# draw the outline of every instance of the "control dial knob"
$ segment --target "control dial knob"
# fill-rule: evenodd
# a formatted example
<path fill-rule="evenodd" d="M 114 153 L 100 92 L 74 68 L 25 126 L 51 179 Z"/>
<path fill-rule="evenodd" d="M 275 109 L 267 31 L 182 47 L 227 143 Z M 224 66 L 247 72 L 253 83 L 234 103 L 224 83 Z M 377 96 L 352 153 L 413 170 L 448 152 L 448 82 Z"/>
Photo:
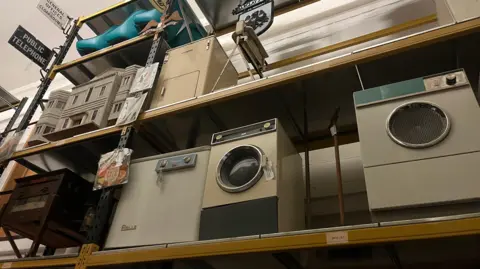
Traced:
<path fill-rule="evenodd" d="M 446 84 L 452 86 L 456 84 L 457 82 L 457 78 L 455 74 L 450 74 L 446 76 Z"/>

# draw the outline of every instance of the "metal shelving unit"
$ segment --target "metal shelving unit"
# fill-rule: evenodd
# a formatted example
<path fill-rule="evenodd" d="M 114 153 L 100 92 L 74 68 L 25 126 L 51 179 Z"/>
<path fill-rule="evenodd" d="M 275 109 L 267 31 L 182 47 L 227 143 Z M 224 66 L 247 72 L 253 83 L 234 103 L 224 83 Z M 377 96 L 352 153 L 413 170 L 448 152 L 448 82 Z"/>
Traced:
<path fill-rule="evenodd" d="M 167 125 L 166 121 L 189 117 L 195 112 L 209 119 L 214 123 L 202 130 L 206 133 L 223 128 L 237 126 L 246 121 L 278 114 L 292 124 L 288 131 L 299 148 L 313 149 L 330 146 L 326 139 L 330 137 L 326 129 L 331 115 L 323 115 L 326 119 L 326 126 L 310 126 L 309 132 L 305 137 L 292 127 L 298 121 L 307 124 L 310 119 L 322 123 L 325 119 L 313 116 L 321 113 L 311 107 L 304 108 L 307 94 L 312 104 L 324 97 L 318 88 L 326 85 L 318 81 L 330 81 L 335 91 L 351 98 L 352 89 L 357 90 L 362 88 L 359 78 L 360 73 L 371 86 L 404 77 L 393 76 L 394 71 L 385 74 L 385 80 L 373 80 L 371 64 L 380 62 L 397 63 L 399 57 L 424 55 L 423 49 L 427 48 L 441 55 L 450 50 L 443 45 L 451 42 L 460 43 L 465 36 L 479 41 L 480 18 L 467 21 L 419 33 L 345 55 L 226 89 L 197 98 L 144 112 L 135 125 L 136 133 L 132 131 L 134 148 L 136 140 L 156 144 L 143 135 Z M 438 238 L 456 237 L 480 234 L 480 215 L 466 215 L 413 221 L 409 223 L 379 223 L 303 231 L 273 235 L 258 235 L 252 237 L 165 245 L 106 251 L 98 251 L 97 244 L 85 244 L 78 255 L 2 261 L 0 268 L 38 268 L 59 266 L 80 268 L 148 262 L 171 261 L 182 259 L 200 259 L 214 256 L 253 253 L 268 255 L 275 253 L 289 253 L 293 251 L 323 248 L 384 244 L 414 240 L 428 240 Z M 11 159 L 37 171 L 46 170 L 37 159 L 60 159 L 75 162 L 76 158 L 83 158 L 82 149 L 99 148 L 105 152 L 116 147 L 126 129 L 110 127 L 63 140 L 25 149 L 14 153 Z M 49 85 L 58 72 L 79 83 L 95 74 L 96 70 L 77 80 L 69 71 L 87 73 L 84 66 L 87 62 L 114 54 L 119 51 L 139 44 L 148 47 L 151 36 L 137 38 L 68 63 L 61 64 L 81 25 L 135 1 L 123 2 L 87 17 L 81 17 L 74 25 L 61 49 L 53 67 L 43 81 L 18 130 L 26 128 Z M 254 111 L 247 115 L 232 115 L 234 119 L 227 124 L 220 116 L 226 107 L 255 102 L 264 102 L 272 99 L 276 101 L 264 108 L 261 113 Z M 346 118 L 339 118 L 339 139 L 342 144 L 358 140 L 355 123 Z M 428 72 L 443 68 L 454 68 L 457 63 L 444 62 Z M 302 112 L 288 110 L 289 106 L 302 106 Z M 95 167 L 86 165 L 82 169 L 94 174 Z M 408 70 L 408 76 L 428 71 Z M 139 149 L 140 154 L 150 154 Z M 302 116 L 305 111 L 309 118 Z M 282 99 L 289 102 L 282 104 Z M 196 139 L 201 143 L 201 136 Z M 346 82 L 340 86 L 339 81 Z"/>
<path fill-rule="evenodd" d="M 263 235 L 232 239 L 162 245 L 118 250 L 98 251 L 98 247 L 92 244 L 84 245 L 78 256 L 69 255 L 4 261 L 0 264 L 1 268 L 37 268 L 59 266 L 70 266 L 75 269 L 94 268 L 99 266 L 132 264 L 146 262 L 173 261 L 189 258 L 201 259 L 214 256 L 253 253 L 268 255 L 293 251 L 337 247 L 353 247 L 361 245 L 369 245 L 388 244 L 416 240 L 431 240 L 435 239 L 476 235 L 480 234 L 480 217 L 476 214 L 419 220 L 408 223 L 381 223 L 294 232 L 285 234 Z"/>

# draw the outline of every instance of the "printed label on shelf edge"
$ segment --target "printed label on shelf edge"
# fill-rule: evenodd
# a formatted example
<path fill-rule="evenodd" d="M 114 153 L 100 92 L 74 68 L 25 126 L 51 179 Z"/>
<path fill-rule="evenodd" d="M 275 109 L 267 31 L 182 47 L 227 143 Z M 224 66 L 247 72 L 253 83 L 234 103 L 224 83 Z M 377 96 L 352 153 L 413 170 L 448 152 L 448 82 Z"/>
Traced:
<path fill-rule="evenodd" d="M 327 244 L 338 244 L 347 243 L 349 242 L 348 233 L 349 232 L 343 231 L 339 232 L 330 232 L 326 233 L 326 236 Z"/>
<path fill-rule="evenodd" d="M 51 21 L 59 28 L 63 31 L 70 20 L 69 17 L 56 3 L 51 0 L 40 0 L 37 6 L 37 10 L 38 9 Z"/>
<path fill-rule="evenodd" d="M 53 55 L 53 52 L 33 35 L 20 25 L 19 25 L 9 40 L 8 43 L 14 47 L 32 61 L 38 65 L 43 69 L 47 67 Z"/>

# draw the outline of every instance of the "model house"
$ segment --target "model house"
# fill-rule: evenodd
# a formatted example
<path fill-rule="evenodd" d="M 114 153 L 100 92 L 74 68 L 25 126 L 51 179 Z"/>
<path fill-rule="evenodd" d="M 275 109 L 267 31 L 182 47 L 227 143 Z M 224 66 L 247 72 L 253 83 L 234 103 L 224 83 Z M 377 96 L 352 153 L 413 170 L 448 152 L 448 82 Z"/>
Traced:
<path fill-rule="evenodd" d="M 54 141 L 70 137 L 79 134 L 103 128 L 107 126 L 114 105 L 121 102 L 120 98 L 117 99 L 117 94 L 121 93 L 122 97 L 124 91 L 128 92 L 135 75 L 134 69 L 140 68 L 140 66 L 131 66 L 126 69 L 112 68 L 97 76 L 88 82 L 73 88 L 67 101 L 65 107 L 55 128 L 55 131 L 45 136 L 48 139 Z M 117 108 L 118 112 L 122 108 Z"/>
<path fill-rule="evenodd" d="M 120 85 L 114 100 L 112 106 L 108 119 L 108 125 L 114 125 L 118 117 L 132 85 L 136 75 L 137 71 L 142 66 L 137 65 L 133 65 L 126 68 L 123 72 Z"/>
<path fill-rule="evenodd" d="M 28 145 L 32 146 L 48 142 L 48 140 L 43 136 L 54 131 L 69 97 L 70 93 L 69 91 L 61 90 L 51 92 L 49 99 L 42 114 L 37 123 L 34 132 L 28 141 Z"/>

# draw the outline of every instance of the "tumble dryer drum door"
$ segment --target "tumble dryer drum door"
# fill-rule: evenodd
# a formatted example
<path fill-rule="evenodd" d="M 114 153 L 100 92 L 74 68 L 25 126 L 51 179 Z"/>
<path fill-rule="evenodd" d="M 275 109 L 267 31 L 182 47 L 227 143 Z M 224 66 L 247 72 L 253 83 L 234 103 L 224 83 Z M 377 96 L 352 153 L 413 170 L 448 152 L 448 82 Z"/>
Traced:
<path fill-rule="evenodd" d="M 217 183 L 222 190 L 232 193 L 242 192 L 247 190 L 255 185 L 259 181 L 263 174 L 263 169 L 266 158 L 260 148 L 252 145 L 243 145 L 234 148 L 227 152 L 220 161 L 217 168 Z"/>

